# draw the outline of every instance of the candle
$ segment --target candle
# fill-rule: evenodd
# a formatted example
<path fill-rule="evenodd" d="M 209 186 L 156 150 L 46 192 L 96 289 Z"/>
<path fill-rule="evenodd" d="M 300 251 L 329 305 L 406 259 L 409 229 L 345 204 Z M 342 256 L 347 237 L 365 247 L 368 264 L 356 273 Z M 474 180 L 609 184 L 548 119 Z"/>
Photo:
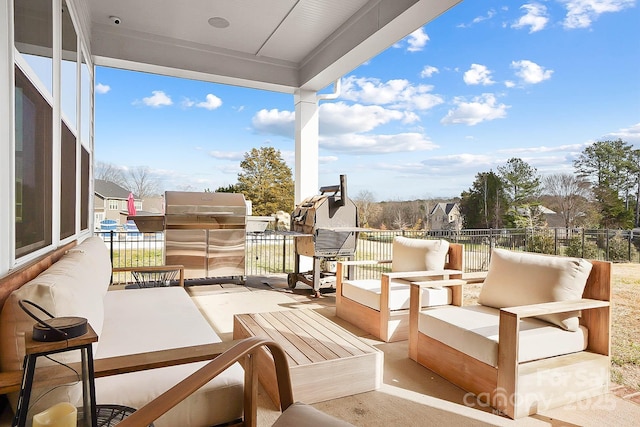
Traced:
<path fill-rule="evenodd" d="M 77 408 L 73 405 L 67 402 L 63 402 L 52 406 L 46 410 L 33 416 L 33 427 L 77 427 Z"/>

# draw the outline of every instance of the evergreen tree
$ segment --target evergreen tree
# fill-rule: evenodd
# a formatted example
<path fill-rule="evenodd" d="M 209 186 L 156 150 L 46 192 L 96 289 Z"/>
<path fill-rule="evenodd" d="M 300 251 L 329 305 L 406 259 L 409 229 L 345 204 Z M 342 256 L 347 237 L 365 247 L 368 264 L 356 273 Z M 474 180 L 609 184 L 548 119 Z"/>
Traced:
<path fill-rule="evenodd" d="M 294 184 L 291 170 L 282 159 L 280 151 L 272 147 L 262 147 L 258 149 L 253 148 L 249 153 L 245 153 L 244 159 L 240 164 L 243 171 L 238 174 L 238 182 L 235 186 L 236 190 L 244 194 L 247 199 L 252 201 L 253 215 L 270 215 L 280 210 L 287 212 L 292 212 L 294 208 Z"/>
<path fill-rule="evenodd" d="M 544 219 L 540 214 L 539 204 L 538 199 L 541 186 L 541 180 L 536 169 L 519 158 L 510 158 L 506 165 L 497 167 L 499 174 L 504 183 L 505 194 L 508 202 L 508 207 L 504 218 L 507 226 L 520 228 L 524 227 L 531 227 L 543 225 Z"/>
<path fill-rule="evenodd" d="M 602 215 L 601 226 L 607 228 L 629 228 L 633 225 L 634 219 L 631 197 L 639 171 L 635 152 L 630 144 L 619 139 L 614 141 L 599 141 L 585 148 L 574 162 L 574 166 L 580 178 L 588 179 L 593 185 L 595 197 Z"/>
<path fill-rule="evenodd" d="M 471 188 L 461 194 L 460 206 L 463 217 L 464 228 L 503 228 L 503 217 L 507 203 L 507 199 L 504 189 L 504 184 L 501 178 L 492 171 L 487 172 L 478 173 L 474 182 Z"/>

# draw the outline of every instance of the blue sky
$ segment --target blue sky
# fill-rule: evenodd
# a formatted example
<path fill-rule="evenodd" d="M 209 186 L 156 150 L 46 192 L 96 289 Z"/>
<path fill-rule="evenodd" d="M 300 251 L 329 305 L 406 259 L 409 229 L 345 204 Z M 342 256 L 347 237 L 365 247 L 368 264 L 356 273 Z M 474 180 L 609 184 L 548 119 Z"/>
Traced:
<path fill-rule="evenodd" d="M 552 0 L 532 2 L 467 0 L 342 78 L 341 96 L 336 100 L 320 102 L 320 186 L 336 184 L 340 174 L 347 174 L 351 196 L 369 190 L 378 201 L 457 196 L 471 186 L 477 173 L 494 170 L 512 157 L 522 158 L 542 174 L 573 172 L 572 161 L 590 142 L 620 138 L 640 149 L 640 9 L 635 0 Z M 146 166 L 158 177 L 162 190 L 200 190 L 235 184 L 243 155 L 255 147 L 269 145 L 279 149 L 290 167 L 294 167 L 294 107 L 291 95 L 98 67 L 96 73 L 96 108 L 95 131 L 96 160 L 126 168 Z"/>

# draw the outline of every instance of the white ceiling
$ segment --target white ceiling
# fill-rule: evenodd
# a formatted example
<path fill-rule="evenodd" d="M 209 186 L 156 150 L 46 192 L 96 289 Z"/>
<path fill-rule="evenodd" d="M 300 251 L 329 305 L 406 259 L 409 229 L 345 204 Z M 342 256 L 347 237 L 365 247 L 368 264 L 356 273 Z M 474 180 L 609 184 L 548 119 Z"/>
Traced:
<path fill-rule="evenodd" d="M 291 92 L 296 88 L 320 90 L 462 0 L 266 0 L 87 0 L 91 22 L 91 48 L 96 64 L 272 90 Z M 215 28 L 208 23 L 209 18 L 224 17 L 230 24 L 225 28 Z M 121 24 L 113 24 L 111 16 L 119 17 Z"/>

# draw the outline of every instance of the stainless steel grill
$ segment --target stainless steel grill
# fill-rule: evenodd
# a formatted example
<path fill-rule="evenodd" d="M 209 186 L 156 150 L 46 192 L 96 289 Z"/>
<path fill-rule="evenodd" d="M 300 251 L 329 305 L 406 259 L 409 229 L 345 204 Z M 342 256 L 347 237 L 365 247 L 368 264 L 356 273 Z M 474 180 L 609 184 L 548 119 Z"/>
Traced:
<path fill-rule="evenodd" d="M 242 282 L 245 278 L 246 204 L 244 195 L 236 193 L 184 192 L 169 191 L 165 193 L 165 263 L 170 264 L 180 264 L 185 265 L 185 278 L 232 277 L 239 276 Z"/>
<path fill-rule="evenodd" d="M 141 216 L 132 217 L 140 231 L 165 231 L 165 264 L 179 264 L 185 266 L 185 279 L 200 279 L 214 277 L 226 277 L 239 278 L 242 283 L 245 279 L 246 215 L 247 207 L 244 195 L 239 193 L 222 193 L 166 191 L 165 196 L 165 215 Z"/>
<path fill-rule="evenodd" d="M 320 194 L 307 198 L 298 205 L 293 213 L 291 221 L 291 229 L 294 233 L 295 253 L 295 272 L 288 274 L 288 284 L 290 288 L 295 288 L 298 280 L 312 287 L 317 297 L 322 284 L 335 282 L 335 266 L 339 258 L 353 258 L 356 250 L 358 227 L 358 219 L 357 206 L 347 197 L 346 175 L 340 175 L 340 185 L 329 186 L 320 188 Z M 313 257 L 313 269 L 304 273 L 300 273 L 300 256 Z"/>

